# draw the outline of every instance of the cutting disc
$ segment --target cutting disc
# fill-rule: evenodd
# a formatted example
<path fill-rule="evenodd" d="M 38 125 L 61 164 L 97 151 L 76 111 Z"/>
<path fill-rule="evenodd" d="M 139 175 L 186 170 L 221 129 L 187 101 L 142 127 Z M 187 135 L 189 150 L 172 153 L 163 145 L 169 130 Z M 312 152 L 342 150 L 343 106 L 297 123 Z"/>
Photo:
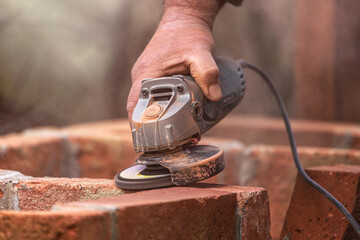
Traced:
<path fill-rule="evenodd" d="M 115 176 L 115 183 L 119 188 L 126 189 L 148 189 L 157 188 L 168 187 L 173 185 L 170 174 L 169 170 L 165 168 L 160 165 L 135 165 L 124 170 Z"/>
<path fill-rule="evenodd" d="M 186 184 L 203 180 L 215 175 L 224 169 L 223 149 L 217 147 L 208 145 L 197 145 L 195 146 L 185 146 L 177 151 L 156 153 L 145 153 L 136 160 L 137 165 L 131 167 L 119 173 L 115 178 L 116 185 L 120 188 L 127 189 L 146 189 L 166 187 L 177 185 L 186 185 Z"/>

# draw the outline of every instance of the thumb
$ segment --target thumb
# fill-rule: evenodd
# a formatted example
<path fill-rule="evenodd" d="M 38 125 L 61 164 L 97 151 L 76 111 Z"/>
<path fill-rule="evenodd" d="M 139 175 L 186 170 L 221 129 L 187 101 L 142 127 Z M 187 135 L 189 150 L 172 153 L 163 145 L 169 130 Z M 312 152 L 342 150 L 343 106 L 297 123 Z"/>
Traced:
<path fill-rule="evenodd" d="M 204 53 L 197 54 L 191 57 L 189 63 L 190 73 L 197 83 L 202 90 L 206 98 L 211 101 L 217 101 L 221 99 L 222 95 L 219 83 L 219 70 L 210 52 L 202 52 Z"/>

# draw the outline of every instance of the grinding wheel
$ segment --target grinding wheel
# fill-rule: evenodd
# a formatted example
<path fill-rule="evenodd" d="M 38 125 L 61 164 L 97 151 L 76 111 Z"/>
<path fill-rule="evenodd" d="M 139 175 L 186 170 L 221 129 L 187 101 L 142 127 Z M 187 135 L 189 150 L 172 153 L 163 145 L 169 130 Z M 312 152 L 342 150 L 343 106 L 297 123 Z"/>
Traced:
<path fill-rule="evenodd" d="M 145 153 L 136 160 L 137 165 L 136 165 L 124 170 L 115 176 L 115 182 L 118 187 L 124 189 L 147 189 L 167 187 L 175 185 L 186 185 L 186 184 L 203 180 L 215 175 L 223 170 L 225 166 L 222 149 L 214 146 L 206 145 L 197 145 L 195 146 L 185 146 L 175 152 L 150 153 Z"/>
<path fill-rule="evenodd" d="M 126 189 L 132 189 L 136 190 L 141 189 L 146 189 L 159 188 L 173 186 L 169 170 L 165 168 L 160 165 L 135 165 L 124 170 L 115 176 L 115 183 L 119 188 Z"/>

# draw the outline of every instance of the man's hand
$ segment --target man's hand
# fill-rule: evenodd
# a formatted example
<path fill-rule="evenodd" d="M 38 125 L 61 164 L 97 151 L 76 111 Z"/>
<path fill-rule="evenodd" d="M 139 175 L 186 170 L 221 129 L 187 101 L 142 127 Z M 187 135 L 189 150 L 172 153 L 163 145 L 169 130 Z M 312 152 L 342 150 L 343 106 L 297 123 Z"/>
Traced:
<path fill-rule="evenodd" d="M 221 97 L 221 93 L 218 78 L 218 68 L 212 56 L 212 52 L 214 47 L 214 42 L 211 31 L 216 14 L 223 4 L 220 0 L 166 0 L 164 6 L 164 13 L 159 25 L 153 37 L 143 52 L 134 65 L 131 73 L 132 77 L 132 86 L 128 98 L 127 108 L 129 119 L 130 120 L 138 99 L 142 80 L 148 78 L 155 78 L 177 74 L 192 75 L 202 90 L 206 98 L 212 101 L 218 101 Z"/>

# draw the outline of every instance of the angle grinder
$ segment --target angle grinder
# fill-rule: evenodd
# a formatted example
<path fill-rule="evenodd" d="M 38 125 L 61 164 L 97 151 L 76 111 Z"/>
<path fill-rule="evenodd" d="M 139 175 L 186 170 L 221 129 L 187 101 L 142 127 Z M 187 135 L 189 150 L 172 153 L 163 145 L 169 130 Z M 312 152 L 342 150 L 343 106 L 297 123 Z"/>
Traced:
<path fill-rule="evenodd" d="M 221 86 L 222 98 L 216 102 L 212 102 L 206 99 L 202 91 L 191 76 L 177 75 L 166 77 L 143 80 L 138 101 L 132 116 L 131 126 L 133 142 L 135 151 L 144 153 L 135 161 L 136 165 L 126 169 L 115 176 L 115 182 L 118 187 L 124 189 L 146 189 L 166 187 L 177 185 L 182 185 L 203 180 L 215 175 L 223 170 L 225 165 L 222 149 L 214 146 L 206 145 L 196 145 L 200 140 L 202 134 L 214 126 L 236 107 L 244 97 L 246 85 L 242 67 L 234 60 L 224 57 L 216 57 L 215 61 L 219 69 L 219 81 Z"/>

